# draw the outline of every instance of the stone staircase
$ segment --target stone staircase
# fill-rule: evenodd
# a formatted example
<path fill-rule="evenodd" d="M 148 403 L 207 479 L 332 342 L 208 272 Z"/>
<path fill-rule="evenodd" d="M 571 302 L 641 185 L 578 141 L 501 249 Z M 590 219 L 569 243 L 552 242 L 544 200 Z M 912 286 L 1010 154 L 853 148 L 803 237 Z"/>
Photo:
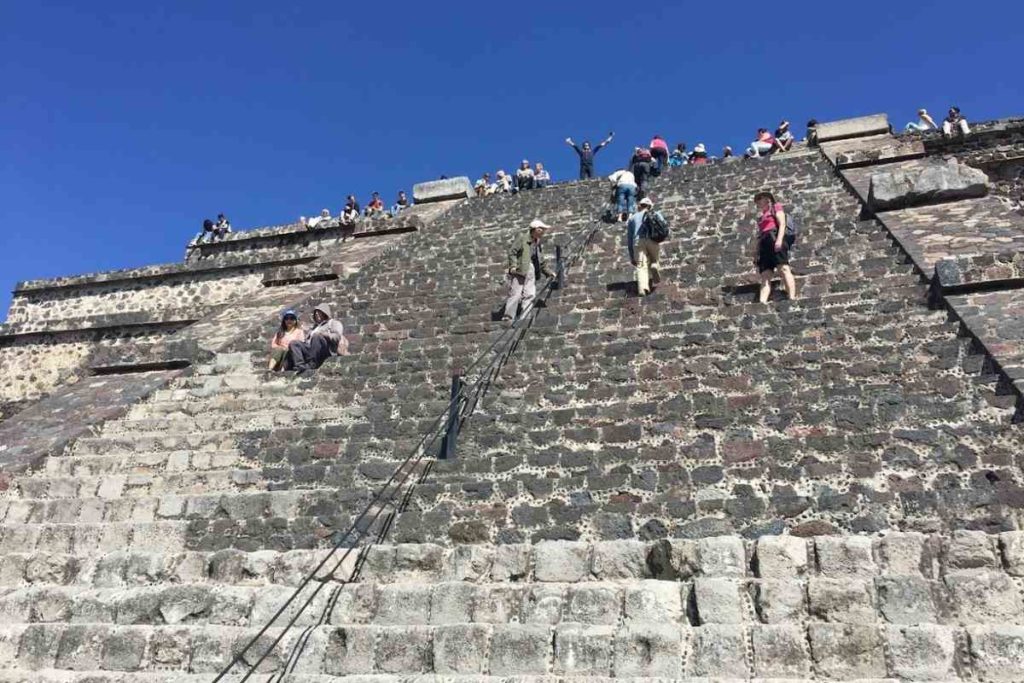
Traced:
<path fill-rule="evenodd" d="M 323 589 L 250 680 L 324 681 L 767 680 L 1018 680 L 1024 661 L 1024 538 L 1019 530 L 1021 434 L 1008 422 L 1013 410 L 944 314 L 927 309 L 925 284 L 815 153 L 683 170 L 656 179 L 650 190 L 673 224 L 658 293 L 642 301 L 630 295 L 621 225 L 602 225 L 563 290 L 554 292 L 460 436 L 456 460 L 434 462 L 384 544 L 314 582 Z M 233 346 L 10 484 L 0 504 L 0 681 L 143 682 L 212 681 L 319 563 L 447 405 L 451 371 L 468 365 L 504 328 L 492 319 L 501 302 L 504 252 L 511 235 L 537 216 L 556 226 L 549 245 L 593 229 L 608 190 L 602 180 L 466 202 L 324 292 L 351 335 L 351 351 L 304 380 L 262 371 L 269 328 L 248 332 Z M 752 191 L 770 186 L 803 213 L 804 230 L 795 263 L 802 300 L 751 304 L 748 247 Z M 279 620 L 244 659 L 252 665 L 280 631 Z"/>

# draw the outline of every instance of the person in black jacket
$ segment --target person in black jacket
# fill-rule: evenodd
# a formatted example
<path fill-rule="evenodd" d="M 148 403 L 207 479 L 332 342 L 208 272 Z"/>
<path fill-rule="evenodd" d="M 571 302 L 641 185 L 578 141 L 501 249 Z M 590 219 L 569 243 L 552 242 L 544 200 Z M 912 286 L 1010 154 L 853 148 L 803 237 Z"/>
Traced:
<path fill-rule="evenodd" d="M 584 141 L 582 147 L 577 146 L 571 137 L 566 138 L 566 143 L 572 147 L 579 156 L 580 164 L 580 179 L 589 179 L 594 177 L 594 158 L 598 152 L 610 143 L 614 137 L 614 133 L 610 132 L 607 138 L 598 144 L 596 148 L 592 148 L 589 141 Z"/>

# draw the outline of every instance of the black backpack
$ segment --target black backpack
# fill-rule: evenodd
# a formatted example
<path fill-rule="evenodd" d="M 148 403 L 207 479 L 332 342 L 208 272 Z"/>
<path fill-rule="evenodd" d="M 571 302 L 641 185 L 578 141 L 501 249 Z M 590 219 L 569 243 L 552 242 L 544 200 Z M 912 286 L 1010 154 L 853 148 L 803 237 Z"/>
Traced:
<path fill-rule="evenodd" d="M 667 240 L 669 236 L 669 225 L 662 215 L 650 209 L 645 211 L 640 233 L 657 243 L 661 243 Z"/>
<path fill-rule="evenodd" d="M 787 223 L 785 232 L 785 236 L 790 239 L 791 242 L 795 242 L 800 232 L 800 221 L 796 211 L 792 209 L 786 212 Z M 777 215 L 773 213 L 776 225 L 778 225 L 778 220 Z"/>

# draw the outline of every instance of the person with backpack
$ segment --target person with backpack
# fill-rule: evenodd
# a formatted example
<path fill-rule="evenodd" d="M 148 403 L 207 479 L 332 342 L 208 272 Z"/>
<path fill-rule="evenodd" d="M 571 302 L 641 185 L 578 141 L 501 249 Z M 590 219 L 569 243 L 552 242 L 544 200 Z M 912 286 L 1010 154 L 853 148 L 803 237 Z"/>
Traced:
<path fill-rule="evenodd" d="M 970 135 L 970 128 L 968 122 L 961 114 L 959 107 L 953 106 L 949 108 L 947 116 L 943 121 L 942 126 L 943 133 L 945 137 L 952 137 L 955 131 L 962 135 Z"/>
<path fill-rule="evenodd" d="M 633 174 L 635 178 L 637 189 L 637 197 L 642 198 L 646 196 L 645 191 L 647 179 L 652 175 L 652 156 L 648 148 L 636 147 L 630 162 L 629 169 Z"/>
<path fill-rule="evenodd" d="M 578 156 L 580 165 L 579 180 L 594 178 L 594 160 L 597 153 L 611 142 L 614 136 L 614 132 L 609 132 L 609 136 L 595 147 L 597 148 L 592 148 L 589 141 L 584 141 L 582 147 L 577 146 L 571 137 L 566 138 L 565 142 L 574 149 Z"/>
<path fill-rule="evenodd" d="M 790 265 L 790 251 L 795 243 L 797 228 L 795 221 L 787 215 L 782 204 L 777 202 L 770 191 L 760 191 L 754 195 L 754 201 L 759 213 L 754 243 L 753 260 L 760 278 L 759 302 L 763 304 L 768 302 L 773 274 L 777 271 L 781 277 L 789 299 L 794 301 L 797 297 L 795 280 Z"/>
<path fill-rule="evenodd" d="M 627 225 L 627 244 L 630 260 L 635 269 L 637 292 L 639 296 L 645 296 L 653 291 L 653 287 L 660 282 L 659 265 L 660 242 L 667 238 L 668 225 L 661 213 L 653 210 L 653 202 L 648 196 L 639 201 L 640 210 L 630 216 Z"/>

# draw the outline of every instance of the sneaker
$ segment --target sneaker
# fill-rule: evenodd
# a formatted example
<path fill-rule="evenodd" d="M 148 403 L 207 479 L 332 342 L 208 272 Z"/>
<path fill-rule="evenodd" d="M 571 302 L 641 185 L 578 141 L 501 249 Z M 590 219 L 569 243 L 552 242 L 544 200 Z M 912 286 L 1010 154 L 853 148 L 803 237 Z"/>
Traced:
<path fill-rule="evenodd" d="M 650 273 L 650 278 L 652 285 L 656 285 L 660 283 L 660 274 L 658 269 L 652 268 L 650 269 L 651 275 Z"/>

